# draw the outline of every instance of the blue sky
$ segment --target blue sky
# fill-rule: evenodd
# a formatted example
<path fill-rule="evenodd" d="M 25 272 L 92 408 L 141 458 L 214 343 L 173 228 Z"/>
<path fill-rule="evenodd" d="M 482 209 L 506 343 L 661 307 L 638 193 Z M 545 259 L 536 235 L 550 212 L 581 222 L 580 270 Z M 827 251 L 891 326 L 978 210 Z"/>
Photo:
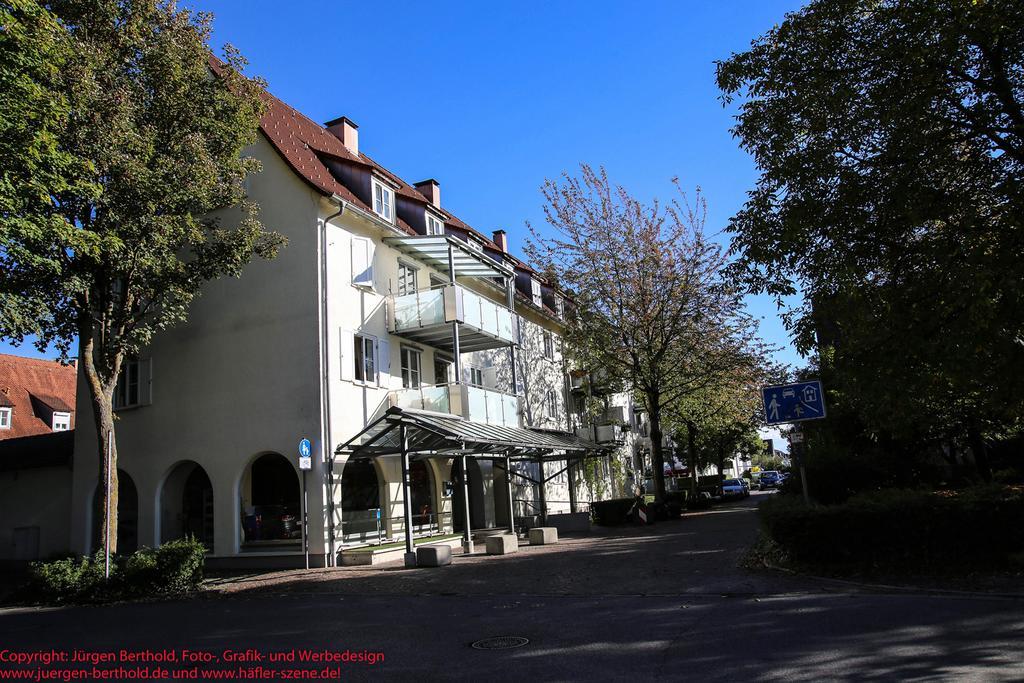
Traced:
<path fill-rule="evenodd" d="M 263 76 L 274 94 L 319 122 L 346 115 L 360 126 L 360 148 L 410 182 L 432 177 L 441 182 L 442 204 L 485 234 L 502 227 L 508 231 L 512 249 L 520 254 L 527 221 L 543 226 L 541 182 L 585 163 L 605 166 L 612 179 L 642 199 L 670 196 L 674 176 L 687 188 L 702 187 L 708 200 L 708 232 L 719 232 L 741 206 L 757 175 L 750 160 L 729 133 L 732 113 L 718 102 L 713 62 L 741 49 L 801 4 L 795 1 L 675 2 L 565 2 L 531 3 L 425 2 L 355 3 L 348 2 L 189 0 L 183 5 L 215 13 L 215 46 L 231 42 L 250 60 L 249 74 Z M 771 302 L 759 297 L 751 303 L 767 339 L 785 347 L 778 359 L 799 364 Z M 39 355 L 31 346 L 22 346 L 13 353 Z M 12 350 L 0 341 L 0 353 Z"/>

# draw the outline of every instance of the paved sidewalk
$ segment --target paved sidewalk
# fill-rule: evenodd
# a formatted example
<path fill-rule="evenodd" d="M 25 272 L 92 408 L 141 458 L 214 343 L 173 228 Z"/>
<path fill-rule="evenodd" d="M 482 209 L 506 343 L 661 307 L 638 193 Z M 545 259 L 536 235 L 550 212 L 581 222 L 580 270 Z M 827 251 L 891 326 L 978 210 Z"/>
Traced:
<path fill-rule="evenodd" d="M 218 581 L 214 592 L 267 591 L 281 594 L 307 592 L 353 595 L 627 595 L 770 594 L 819 589 L 817 584 L 773 572 L 755 572 L 738 568 L 738 562 L 757 537 L 756 505 L 762 497 L 755 495 L 747 500 L 724 504 L 706 512 L 688 514 L 680 519 L 647 526 L 595 527 L 591 535 L 561 538 L 557 545 L 537 546 L 521 545 L 518 553 L 505 556 L 487 556 L 481 550 L 468 556 L 457 552 L 450 567 L 405 569 L 400 560 L 381 566 L 282 571 Z"/>

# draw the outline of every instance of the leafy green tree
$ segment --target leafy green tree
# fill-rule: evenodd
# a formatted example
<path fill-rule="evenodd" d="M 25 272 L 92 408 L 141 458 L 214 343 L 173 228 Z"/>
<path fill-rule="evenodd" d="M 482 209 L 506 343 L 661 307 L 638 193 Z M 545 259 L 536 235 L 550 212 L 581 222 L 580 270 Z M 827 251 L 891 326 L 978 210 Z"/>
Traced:
<path fill-rule="evenodd" d="M 717 64 L 717 78 L 725 103 L 741 100 L 734 133 L 753 156 L 761 174 L 746 204 L 731 221 L 736 267 L 753 290 L 784 297 L 801 291 L 805 303 L 787 313 L 799 349 L 828 355 L 844 393 L 872 433 L 902 440 L 956 434 L 968 440 L 981 473 L 987 474 L 985 439 L 1018 429 L 1024 409 L 1024 386 L 1017 379 L 1024 371 L 1024 191 L 1024 5 L 1014 0 L 817 0 L 754 41 L 750 49 Z"/>
<path fill-rule="evenodd" d="M 700 194 L 692 206 L 682 197 L 667 204 L 645 204 L 610 182 L 605 172 L 582 165 L 580 177 L 563 176 L 561 183 L 549 180 L 544 184 L 545 214 L 554 232 L 544 234 L 534 231 L 526 252 L 573 296 L 566 335 L 567 346 L 579 368 L 600 369 L 638 394 L 649 414 L 656 499 L 665 499 L 663 414 L 667 407 L 711 384 L 717 376 L 717 340 L 728 338 L 743 300 L 720 278 L 725 261 L 723 250 L 703 233 L 705 205 Z"/>
<path fill-rule="evenodd" d="M 256 161 L 242 156 L 242 150 L 256 139 L 263 86 L 240 75 L 245 61 L 230 47 L 214 78 L 209 47 L 211 16 L 177 9 L 173 3 L 150 0 L 56 0 L 45 4 L 19 0 L 4 6 L 0 63 L 0 124 L 4 131 L 0 189 L 0 336 L 19 342 L 33 334 L 40 350 L 55 345 L 66 357 L 76 339 L 101 453 L 111 446 L 113 495 L 103 524 L 116 551 L 117 470 L 112 401 L 122 363 L 149 343 L 153 335 L 186 319 L 188 306 L 206 281 L 226 275 L 237 276 L 254 256 L 272 258 L 283 240 L 262 227 L 254 206 L 245 207 L 239 224 L 222 228 L 209 212 L 242 202 L 244 176 L 259 169 Z M 101 482 L 106 475 L 105 458 L 101 458 Z"/>
<path fill-rule="evenodd" d="M 696 494 L 700 472 L 708 465 L 716 465 L 719 475 L 723 472 L 725 459 L 739 451 L 754 451 L 761 445 L 756 430 L 764 424 L 760 388 L 781 375 L 782 370 L 769 360 L 770 349 L 758 339 L 756 322 L 743 314 L 731 327 L 733 334 L 707 356 L 714 359 L 710 366 L 709 383 L 698 391 L 693 392 L 668 408 L 665 421 L 677 436 L 677 440 L 686 443 L 686 458 L 690 471 L 691 494 Z"/>

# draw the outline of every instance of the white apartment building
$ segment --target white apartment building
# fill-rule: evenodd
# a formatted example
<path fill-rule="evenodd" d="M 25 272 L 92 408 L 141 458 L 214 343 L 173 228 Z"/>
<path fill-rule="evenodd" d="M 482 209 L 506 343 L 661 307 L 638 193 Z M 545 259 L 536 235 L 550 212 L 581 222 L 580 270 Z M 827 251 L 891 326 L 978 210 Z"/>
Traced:
<path fill-rule="evenodd" d="M 115 399 L 120 478 L 121 550 L 157 545 L 190 533 L 208 544 L 214 560 L 246 559 L 263 565 L 295 564 L 301 553 L 303 478 L 308 512 L 306 531 L 313 565 L 330 565 L 341 548 L 380 540 L 530 524 L 546 513 L 569 513 L 575 506 L 561 452 L 577 458 L 595 451 L 580 440 L 566 400 L 571 394 L 560 342 L 567 301 L 524 262 L 510 255 L 503 230 L 488 238 L 456 218 L 442 203 L 439 184 L 431 179 L 411 186 L 360 151 L 358 126 L 344 117 L 321 126 L 269 94 L 260 137 L 246 152 L 261 161 L 263 170 L 248 181 L 248 198 L 260 206 L 263 223 L 289 240 L 275 261 L 250 263 L 241 278 L 210 282 L 191 308 L 188 322 L 156 337 L 143 354 L 126 365 Z M 417 420 L 446 416 L 450 424 L 509 429 L 520 439 L 513 448 L 499 438 L 493 450 L 477 444 L 474 457 L 465 458 L 431 446 L 407 459 L 385 449 L 358 448 L 363 431 L 388 420 Z M 85 553 L 98 547 L 98 457 L 93 421 L 81 420 L 76 431 L 71 504 L 71 550 Z M 312 443 L 312 470 L 299 472 L 297 446 L 302 438 Z M 603 432 L 582 437 L 612 447 L 614 434 Z M 79 405 L 88 405 L 84 382 L 79 382 Z M 237 218 L 237 209 L 225 209 L 224 224 Z M 505 470 L 514 451 L 511 483 Z M 473 439 L 490 431 L 473 426 Z M 631 405 L 620 422 L 634 420 Z"/>

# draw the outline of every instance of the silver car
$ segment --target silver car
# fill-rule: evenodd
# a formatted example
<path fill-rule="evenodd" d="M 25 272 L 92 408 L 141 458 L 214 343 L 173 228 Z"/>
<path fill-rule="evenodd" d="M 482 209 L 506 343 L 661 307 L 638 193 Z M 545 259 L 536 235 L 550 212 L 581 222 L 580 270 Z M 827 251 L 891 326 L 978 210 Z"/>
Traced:
<path fill-rule="evenodd" d="M 746 482 L 741 479 L 727 479 L 722 482 L 722 498 L 744 498 L 749 497 L 750 493 Z"/>

